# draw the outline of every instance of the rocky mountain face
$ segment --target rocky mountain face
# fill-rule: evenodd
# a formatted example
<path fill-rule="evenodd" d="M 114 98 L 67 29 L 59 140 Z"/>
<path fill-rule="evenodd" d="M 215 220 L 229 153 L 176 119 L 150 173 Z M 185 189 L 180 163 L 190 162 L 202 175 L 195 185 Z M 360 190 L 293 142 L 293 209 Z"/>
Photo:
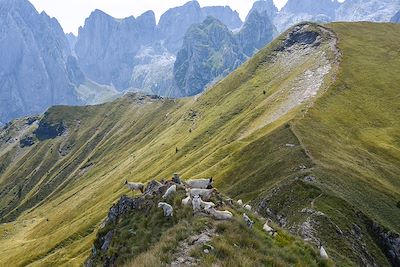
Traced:
<path fill-rule="evenodd" d="M 253 11 L 257 10 L 260 14 L 264 12 L 267 12 L 270 19 L 272 20 L 278 14 L 278 10 L 273 1 L 274 0 L 266 0 L 262 1 L 257 1 L 253 4 L 252 8 L 246 18 L 247 21 L 249 15 L 253 13 Z"/>
<path fill-rule="evenodd" d="M 69 33 L 65 35 L 68 41 L 70 48 L 72 52 L 73 53 L 74 53 L 75 45 L 77 41 L 77 35 L 76 37 L 73 33 Z"/>
<path fill-rule="evenodd" d="M 181 48 L 184 36 L 192 24 L 200 23 L 209 16 L 217 17 L 231 29 L 241 28 L 242 22 L 238 14 L 229 7 L 207 7 L 201 8 L 197 1 L 191 1 L 182 6 L 170 9 L 161 16 L 158 26 L 153 12 L 149 11 L 137 18 L 131 17 L 123 19 L 116 19 L 98 10 L 94 11 L 86 21 L 84 26 L 80 29 L 77 41 L 74 49 L 84 72 L 89 78 L 100 84 L 112 85 L 120 91 L 125 90 L 141 91 L 163 95 L 174 95 L 173 68 L 177 51 Z"/>
<path fill-rule="evenodd" d="M 121 90 L 130 87 L 130 81 L 133 67 L 135 66 L 134 58 L 138 51 L 144 46 L 150 45 L 154 40 L 156 33 L 156 24 L 155 17 L 153 12 L 147 12 L 138 18 L 130 17 L 120 20 L 114 18 L 99 10 L 95 10 L 85 22 L 85 26 L 79 29 L 79 35 L 75 47 L 75 51 L 82 69 L 89 78 L 101 84 L 110 84 Z"/>
<path fill-rule="evenodd" d="M 396 12 L 400 10 L 400 0 L 346 0 L 336 11 L 336 15 L 335 19 L 338 21 L 363 21 L 384 22 L 388 22 L 393 16 Z"/>
<path fill-rule="evenodd" d="M 277 31 L 271 20 L 267 11 L 261 12 L 254 10 L 249 15 L 242 29 L 237 35 L 238 41 L 242 49 L 244 54 L 248 57 L 252 57 L 256 52 L 262 48 L 271 41 L 277 35 Z"/>
<path fill-rule="evenodd" d="M 279 13 L 276 16 L 272 17 L 275 25 L 280 32 L 285 30 L 295 24 L 306 21 L 310 21 L 324 23 L 335 21 L 363 21 L 384 22 L 388 22 L 392 17 L 400 8 L 400 0 L 347 0 L 342 3 L 336 0 L 289 0 Z M 269 6 L 268 10 L 274 10 L 267 1 L 256 1 L 253 8 L 265 9 Z"/>
<path fill-rule="evenodd" d="M 183 47 L 177 54 L 177 59 L 174 66 L 174 77 L 179 91 L 178 96 L 194 95 L 203 91 L 207 84 L 211 82 L 218 76 L 225 76 L 230 72 L 238 67 L 246 58 L 243 54 L 239 45 L 234 35 L 226 26 L 216 19 L 212 17 L 208 17 L 203 23 L 192 27 L 185 36 Z"/>
<path fill-rule="evenodd" d="M 391 18 L 391 22 L 394 23 L 400 23 L 400 11 L 398 12 Z"/>
<path fill-rule="evenodd" d="M 317 0 L 319 1 L 311 0 L 289 0 L 283 8 L 276 17 L 274 22 L 279 31 L 283 31 L 289 27 L 295 24 L 299 23 L 303 21 L 328 22 L 334 21 L 335 17 L 335 11 L 341 4 L 336 0 Z"/>
<path fill-rule="evenodd" d="M 181 48 L 185 34 L 191 25 L 203 22 L 209 15 L 219 19 L 223 23 L 229 27 L 227 28 L 234 29 L 239 28 L 242 24 L 238 13 L 233 11 L 230 7 L 219 7 L 217 6 L 201 8 L 197 1 L 191 1 L 182 6 L 173 8 L 172 8 L 165 12 L 161 17 L 158 26 L 161 35 L 164 40 L 165 44 L 169 51 L 176 52 Z"/>
<path fill-rule="evenodd" d="M 80 103 L 74 89 L 85 79 L 76 61 L 71 55 L 68 42 L 61 27 L 56 20 L 51 18 L 45 13 L 39 14 L 27 0 L 0 0 L 0 30 L 1 34 L 0 51 L 0 122 L 6 122 L 11 119 L 29 114 L 40 113 L 51 105 L 66 104 L 72 105 Z"/>
<path fill-rule="evenodd" d="M 211 6 L 209 7 L 204 7 L 202 8 L 203 16 L 208 17 L 206 16 L 211 16 L 216 18 L 222 22 L 224 24 L 231 30 L 238 29 L 242 26 L 243 23 L 239 16 L 239 14 L 237 11 L 233 11 L 229 6 Z"/>
<path fill-rule="evenodd" d="M 183 47 L 178 53 L 174 68 L 174 78 L 177 89 L 176 96 L 187 96 L 195 95 L 202 92 L 209 84 L 227 75 L 238 67 L 246 60 L 271 41 L 276 33 L 276 30 L 269 18 L 267 11 L 261 14 L 255 9 L 248 17 L 244 25 L 239 32 L 235 34 L 231 31 L 221 22 L 213 17 L 209 17 L 201 24 L 192 27 L 185 36 Z"/>

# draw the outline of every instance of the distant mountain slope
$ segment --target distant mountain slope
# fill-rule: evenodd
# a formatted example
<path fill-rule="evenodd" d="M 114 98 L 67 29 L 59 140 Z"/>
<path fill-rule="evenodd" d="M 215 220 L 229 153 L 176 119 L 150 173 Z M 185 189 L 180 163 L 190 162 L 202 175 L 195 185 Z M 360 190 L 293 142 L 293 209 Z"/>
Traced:
<path fill-rule="evenodd" d="M 5 224 L 0 224 L 0 265 L 81 265 L 89 254 L 99 225 L 106 215 L 111 204 L 128 192 L 123 186 L 124 180 L 141 181 L 167 177 L 178 171 L 184 178 L 213 176 L 216 187 L 229 197 L 251 202 L 256 211 L 314 245 L 322 243 L 337 266 L 386 266 L 398 264 L 400 178 L 399 109 L 398 92 L 400 61 L 395 52 L 400 42 L 399 24 L 338 23 L 323 27 L 308 23 L 296 26 L 283 34 L 226 78 L 200 96 L 176 100 L 138 95 L 129 95 L 108 104 L 85 107 L 52 107 L 43 117 L 18 119 L 0 131 L 0 218 Z M 282 240 L 283 247 L 288 241 Z"/>
<path fill-rule="evenodd" d="M 84 80 L 75 59 L 71 55 L 69 45 L 61 27 L 55 19 L 51 19 L 46 13 L 39 14 L 27 0 L 0 0 L 0 30 L 1 34 L 0 51 L 0 124 L 24 115 L 40 113 L 52 105 L 63 104 L 71 105 L 80 103 L 74 89 Z"/>
<path fill-rule="evenodd" d="M 252 56 L 260 49 L 270 42 L 277 32 L 266 12 L 260 14 L 256 9 L 248 17 L 240 31 L 233 33 L 226 26 L 216 19 L 212 17 L 208 17 L 202 24 L 192 26 L 187 33 L 181 50 L 178 52 L 174 67 L 174 81 L 177 88 L 174 95 L 179 97 L 196 95 L 204 91 L 207 86 L 224 77 L 240 66 L 243 62 Z"/>
<path fill-rule="evenodd" d="M 154 12 L 148 12 L 137 18 L 131 17 L 121 20 L 116 19 L 99 10 L 95 10 L 85 22 L 85 26 L 80 28 L 78 38 L 75 47 L 75 51 L 82 69 L 89 78 L 101 84 L 113 85 L 120 90 L 129 88 L 131 78 L 132 70 L 135 65 L 134 57 L 142 46 L 147 46 L 153 43 L 156 37 L 156 22 Z"/>
<path fill-rule="evenodd" d="M 391 18 L 391 22 L 396 23 L 400 23 L 400 11 L 398 12 Z"/>
<path fill-rule="evenodd" d="M 400 8 L 400 0 L 346 0 L 340 7 L 336 12 L 336 21 L 360 21 L 383 22 L 389 22 L 392 17 Z"/>
<path fill-rule="evenodd" d="M 201 8 L 197 1 L 190 1 L 182 6 L 171 8 L 162 15 L 158 24 L 158 28 L 161 35 L 161 39 L 163 39 L 166 47 L 170 52 L 175 53 L 181 48 L 185 34 L 191 25 L 200 23 L 205 20 L 208 16 L 212 16 L 218 19 L 229 28 L 232 29 L 240 28 L 242 23 L 238 13 L 233 11 L 230 7 L 207 7 Z"/>

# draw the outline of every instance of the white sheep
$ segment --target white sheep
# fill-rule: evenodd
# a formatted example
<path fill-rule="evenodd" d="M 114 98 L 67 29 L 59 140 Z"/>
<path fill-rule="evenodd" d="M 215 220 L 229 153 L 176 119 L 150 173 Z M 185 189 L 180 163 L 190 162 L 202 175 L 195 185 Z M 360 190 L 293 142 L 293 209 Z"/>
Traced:
<path fill-rule="evenodd" d="M 167 203 L 163 202 L 159 202 L 158 204 L 158 208 L 162 208 L 164 213 L 164 216 L 167 217 L 172 217 L 173 215 L 173 207 Z"/>
<path fill-rule="evenodd" d="M 253 221 L 249 218 L 247 214 L 243 213 L 243 218 L 249 228 L 252 228 L 254 223 L 254 221 Z"/>
<path fill-rule="evenodd" d="M 326 251 L 322 245 L 320 247 L 320 254 L 321 258 L 325 260 L 329 259 L 329 257 Z"/>
<path fill-rule="evenodd" d="M 197 195 L 192 198 L 192 205 L 194 213 L 200 212 L 201 210 L 201 198 Z"/>
<path fill-rule="evenodd" d="M 209 201 L 215 191 L 215 189 L 186 189 L 187 194 L 193 198 L 195 195 L 199 196 L 205 201 Z"/>
<path fill-rule="evenodd" d="M 163 194 L 162 198 L 165 199 L 169 198 L 172 194 L 176 193 L 177 188 L 176 185 L 171 185 L 166 191 L 164 195 Z"/>
<path fill-rule="evenodd" d="M 216 205 L 212 202 L 203 201 L 200 197 L 200 202 L 201 206 L 203 209 L 214 208 Z"/>
<path fill-rule="evenodd" d="M 190 188 L 203 189 L 210 189 L 212 188 L 213 178 L 209 178 L 205 179 L 196 179 L 188 180 L 184 182 L 185 185 Z"/>
<path fill-rule="evenodd" d="M 144 191 L 145 185 L 142 183 L 137 183 L 129 182 L 126 180 L 124 185 L 130 190 L 132 191 L 139 190 L 140 190 L 142 194 Z"/>
<path fill-rule="evenodd" d="M 243 202 L 240 198 L 237 202 L 238 205 L 243 206 Z"/>
<path fill-rule="evenodd" d="M 192 201 L 191 203 L 192 200 L 190 196 L 188 196 L 184 199 L 182 199 L 182 205 L 187 206 L 191 205 Z"/>
<path fill-rule="evenodd" d="M 209 208 L 205 210 L 215 219 L 218 220 L 228 220 L 232 219 L 233 215 L 231 212 L 227 211 L 218 211 L 213 208 Z"/>
<path fill-rule="evenodd" d="M 252 206 L 251 206 L 247 204 L 243 207 L 247 210 L 250 211 L 252 210 Z"/>
<path fill-rule="evenodd" d="M 272 221 L 268 220 L 267 221 L 263 226 L 263 230 L 265 230 L 269 235 L 274 236 L 276 232 L 273 228 L 269 226 L 269 222 L 270 222 Z"/>

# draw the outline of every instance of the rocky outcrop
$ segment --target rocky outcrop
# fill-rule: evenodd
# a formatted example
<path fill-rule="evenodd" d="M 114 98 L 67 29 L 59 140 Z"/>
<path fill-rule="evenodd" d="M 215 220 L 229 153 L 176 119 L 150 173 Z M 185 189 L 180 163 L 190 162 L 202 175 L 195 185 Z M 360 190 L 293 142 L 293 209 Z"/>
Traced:
<path fill-rule="evenodd" d="M 68 42 L 61 27 L 55 18 L 51 18 L 44 12 L 39 14 L 27 0 L 2 0 L 0 4 L 0 28 L 2 41 L 0 43 L 0 122 L 6 122 L 14 118 L 30 114 L 40 113 L 52 105 L 65 104 L 73 105 L 80 103 L 74 90 L 81 79 L 71 79 L 71 74 L 79 72 L 79 67 L 75 64 L 72 69 L 73 61 Z"/>
<path fill-rule="evenodd" d="M 396 233 L 388 231 L 376 223 L 371 221 L 367 219 L 367 222 L 369 226 L 369 231 L 372 233 L 380 247 L 392 265 L 393 266 L 400 266 L 400 235 Z"/>
<path fill-rule="evenodd" d="M 58 123 L 54 123 L 52 124 L 44 121 L 40 121 L 38 127 L 34 133 L 37 139 L 41 141 L 42 141 L 55 138 L 62 135 L 66 130 L 66 128 L 62 122 Z"/>

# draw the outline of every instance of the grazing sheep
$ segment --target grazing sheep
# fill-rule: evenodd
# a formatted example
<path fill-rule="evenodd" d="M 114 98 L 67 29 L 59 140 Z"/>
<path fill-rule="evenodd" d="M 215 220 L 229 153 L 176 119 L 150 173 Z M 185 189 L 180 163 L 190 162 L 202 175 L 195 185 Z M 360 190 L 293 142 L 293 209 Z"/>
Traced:
<path fill-rule="evenodd" d="M 200 202 L 201 206 L 203 209 L 214 208 L 216 206 L 213 202 L 209 202 L 203 201 L 200 197 Z"/>
<path fill-rule="evenodd" d="M 189 180 L 183 183 L 188 187 L 190 188 L 205 189 L 210 189 L 212 188 L 213 178 L 209 178 L 207 179 L 197 179 Z"/>
<path fill-rule="evenodd" d="M 254 223 L 254 221 L 253 221 L 249 218 L 247 214 L 243 213 L 243 218 L 249 228 L 252 228 Z"/>
<path fill-rule="evenodd" d="M 193 197 L 192 201 L 192 205 L 194 213 L 200 212 L 201 210 L 201 200 L 200 196 L 197 195 Z"/>
<path fill-rule="evenodd" d="M 182 199 L 182 205 L 186 206 L 190 206 L 192 202 L 192 200 L 190 196 L 188 196 L 184 199 Z"/>
<path fill-rule="evenodd" d="M 218 211 L 213 208 L 209 208 L 205 210 L 207 211 L 206 212 L 210 214 L 214 219 L 219 220 L 228 220 L 232 219 L 233 215 L 231 212 L 227 211 Z"/>
<path fill-rule="evenodd" d="M 158 204 L 158 208 L 162 208 L 164 213 L 164 216 L 167 217 L 172 217 L 173 215 L 173 207 L 167 203 L 163 202 L 159 202 Z"/>
<path fill-rule="evenodd" d="M 192 198 L 197 195 L 198 196 L 203 197 L 201 198 L 205 201 L 209 201 L 213 194 L 216 190 L 214 189 L 186 189 L 187 194 L 191 196 Z"/>
<path fill-rule="evenodd" d="M 243 201 L 241 199 L 237 201 L 237 204 L 241 206 L 243 206 Z"/>
<path fill-rule="evenodd" d="M 247 203 L 244 207 L 246 210 L 251 211 L 252 209 L 253 208 L 249 205 Z"/>
<path fill-rule="evenodd" d="M 132 191 L 139 190 L 140 190 L 142 194 L 144 191 L 145 185 L 142 183 L 137 183 L 129 182 L 126 180 L 124 185 L 129 189 Z"/>
<path fill-rule="evenodd" d="M 272 221 L 268 220 L 267 221 L 263 226 L 263 228 L 269 235 L 274 236 L 276 232 L 273 228 L 269 226 L 269 222 L 270 222 Z"/>
<path fill-rule="evenodd" d="M 320 254 L 321 258 L 325 260 L 329 259 L 329 257 L 326 251 L 322 245 L 320 247 Z"/>
<path fill-rule="evenodd" d="M 176 185 L 173 185 L 171 186 L 167 189 L 165 193 L 162 197 L 164 199 L 165 199 L 169 198 L 172 194 L 176 193 L 176 189 L 177 189 Z"/>

